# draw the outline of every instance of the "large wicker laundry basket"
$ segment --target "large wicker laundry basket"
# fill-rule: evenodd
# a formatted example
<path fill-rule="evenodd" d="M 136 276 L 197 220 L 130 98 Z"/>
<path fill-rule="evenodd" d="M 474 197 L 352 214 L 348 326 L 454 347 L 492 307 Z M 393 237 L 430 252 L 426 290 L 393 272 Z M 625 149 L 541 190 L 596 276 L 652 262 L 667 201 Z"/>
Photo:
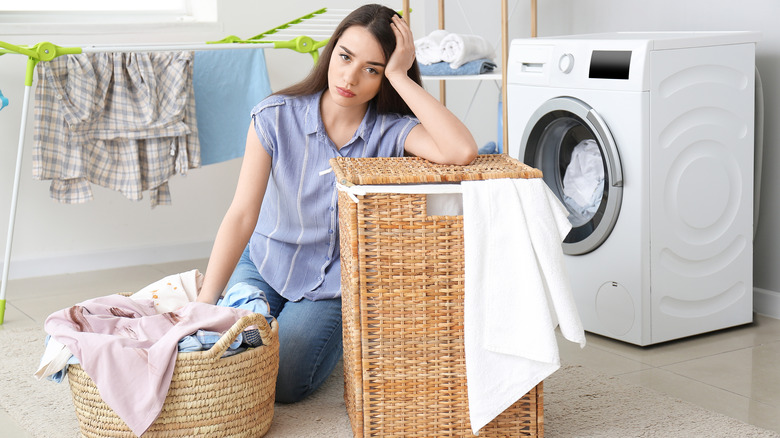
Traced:
<path fill-rule="evenodd" d="M 464 252 L 462 215 L 446 216 L 428 216 L 426 204 L 427 194 L 399 193 L 410 184 L 445 183 L 496 178 L 538 178 L 541 172 L 505 155 L 483 155 L 467 166 L 436 165 L 417 158 L 337 158 L 330 160 L 338 183 L 343 186 L 339 193 L 339 215 L 341 247 L 345 386 L 345 399 L 354 435 L 358 437 L 371 436 L 418 437 L 473 436 L 469 420 L 463 336 L 464 300 Z M 543 436 L 543 404 L 541 383 L 480 431 L 480 437 Z M 349 187 L 371 185 L 374 189 L 387 184 L 399 186 L 397 193 L 371 193 L 371 189 L 348 191 Z"/>
<path fill-rule="evenodd" d="M 160 415 L 142 437 L 241 437 L 254 438 L 263 436 L 270 427 L 273 415 L 276 379 L 278 370 L 278 325 L 275 321 L 269 326 L 262 314 L 252 314 L 239 319 L 210 350 L 178 354 L 169 390 Z M 92 438 L 123 437 L 136 437 L 127 426 L 101 398 L 93 381 L 79 365 L 71 365 L 67 374 L 82 436 Z M 224 358 L 220 357 L 242 330 L 253 325 L 258 327 L 264 345 Z"/>

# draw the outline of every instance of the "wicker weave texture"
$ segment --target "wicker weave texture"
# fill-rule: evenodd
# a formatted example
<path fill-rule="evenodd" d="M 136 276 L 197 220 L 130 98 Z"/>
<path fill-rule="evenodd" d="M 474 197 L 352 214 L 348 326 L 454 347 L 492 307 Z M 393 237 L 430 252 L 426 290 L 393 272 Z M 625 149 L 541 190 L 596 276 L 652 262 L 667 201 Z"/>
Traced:
<path fill-rule="evenodd" d="M 365 185 L 458 182 L 469 180 L 478 180 L 504 178 L 542 178 L 542 172 L 504 154 L 480 155 L 468 166 L 442 165 L 436 165 L 418 157 L 368 158 L 355 159 L 342 157 L 332 159 L 331 163 L 338 182 L 345 184 Z"/>
<path fill-rule="evenodd" d="M 274 321 L 270 327 L 261 314 L 253 314 L 241 318 L 210 350 L 178 354 L 169 390 L 160 415 L 142 436 L 147 437 L 262 437 L 268 430 L 272 422 L 278 366 L 278 324 Z M 102 399 L 93 381 L 79 365 L 69 367 L 68 378 L 82 436 L 90 438 L 135 437 L 128 427 Z M 240 332 L 251 325 L 258 326 L 264 345 L 232 356 L 221 358 L 223 353 Z"/>
<path fill-rule="evenodd" d="M 344 338 L 345 400 L 355 436 L 439 437 L 472 435 L 469 422 L 463 337 L 464 267 L 463 227 L 462 216 L 426 216 L 426 195 L 385 193 L 359 196 L 357 205 L 342 191 L 339 195 L 339 216 L 341 235 L 342 291 Z M 543 436 L 543 411 L 541 383 L 479 432 L 481 437 Z M 348 181 L 362 181 L 359 176 L 344 170 L 344 161 L 350 169 L 370 167 L 357 162 L 364 158 L 331 162 Z M 539 174 L 523 167 L 519 173 L 515 163 L 507 162 L 507 167 L 491 174 L 513 177 L 534 177 Z M 480 179 L 470 175 L 459 175 L 454 180 Z M 428 178 L 423 175 L 403 178 L 408 181 Z M 460 172 L 469 172 L 466 165 Z"/>

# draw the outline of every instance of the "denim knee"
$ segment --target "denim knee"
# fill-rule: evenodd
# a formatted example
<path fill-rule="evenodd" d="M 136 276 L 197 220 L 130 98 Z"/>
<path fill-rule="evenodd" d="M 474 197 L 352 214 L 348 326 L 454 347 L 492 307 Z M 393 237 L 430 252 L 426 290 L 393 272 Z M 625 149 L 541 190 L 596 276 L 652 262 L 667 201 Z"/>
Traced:
<path fill-rule="evenodd" d="M 291 403 L 302 400 L 318 389 L 331 374 L 342 354 L 341 299 L 319 301 L 313 302 L 305 299 L 298 302 L 287 302 L 278 318 L 280 324 L 279 335 L 280 340 L 279 367 L 276 390 L 276 402 Z"/>

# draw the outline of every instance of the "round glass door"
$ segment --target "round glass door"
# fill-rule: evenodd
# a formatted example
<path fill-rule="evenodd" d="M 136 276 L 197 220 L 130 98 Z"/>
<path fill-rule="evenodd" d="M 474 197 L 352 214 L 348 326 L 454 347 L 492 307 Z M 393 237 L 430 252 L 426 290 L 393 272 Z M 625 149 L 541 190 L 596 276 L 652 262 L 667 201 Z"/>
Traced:
<path fill-rule="evenodd" d="M 568 210 L 572 229 L 563 242 L 563 252 L 572 255 L 584 254 L 596 249 L 607 239 L 615 224 L 620 210 L 623 181 L 621 164 L 617 148 L 610 132 L 601 117 L 588 105 L 577 99 L 569 97 L 558 97 L 545 102 L 532 116 L 524 132 L 521 147 L 525 151 L 523 158 L 525 163 L 541 170 L 546 183 Z"/>

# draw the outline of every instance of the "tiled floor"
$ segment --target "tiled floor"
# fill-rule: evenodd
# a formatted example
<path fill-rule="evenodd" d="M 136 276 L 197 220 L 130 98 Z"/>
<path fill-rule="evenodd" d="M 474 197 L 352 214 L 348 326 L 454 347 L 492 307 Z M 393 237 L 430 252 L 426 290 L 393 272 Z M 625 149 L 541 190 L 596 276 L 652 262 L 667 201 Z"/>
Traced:
<path fill-rule="evenodd" d="M 780 320 L 755 314 L 752 324 L 647 347 L 638 347 L 587 333 L 587 347 L 581 350 L 577 345 L 559 338 L 562 362 L 576 364 L 596 369 L 607 375 L 619 376 L 624 379 L 760 427 L 780 432 Z"/>
<path fill-rule="evenodd" d="M 559 343 L 564 363 L 578 364 L 599 370 L 605 374 L 622 378 L 758 426 L 780 432 L 780 320 L 757 315 L 753 324 L 648 347 L 638 347 L 594 335 L 587 334 L 588 344 L 584 350 L 562 338 Z M 190 261 L 84 273 L 9 281 L 4 325 L 0 329 L 18 327 L 40 327 L 48 314 L 83 300 L 113 292 L 138 290 L 164 276 L 197 268 L 205 272 L 206 260 Z M 30 438 L 16 423 L 0 409 L 0 429 L 5 438 Z"/>

